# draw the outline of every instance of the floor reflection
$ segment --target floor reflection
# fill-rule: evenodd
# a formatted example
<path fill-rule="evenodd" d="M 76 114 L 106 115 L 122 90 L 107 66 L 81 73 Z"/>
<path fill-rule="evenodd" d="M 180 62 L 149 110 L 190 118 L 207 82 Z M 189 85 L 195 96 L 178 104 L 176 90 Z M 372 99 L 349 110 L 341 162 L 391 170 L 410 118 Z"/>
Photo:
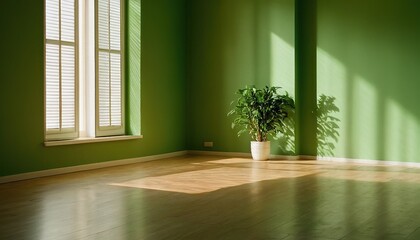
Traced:
<path fill-rule="evenodd" d="M 182 157 L 151 162 L 5 184 L 0 184 L 0 239 L 192 239 L 420 239 L 420 205 L 418 201 L 420 197 L 420 169 L 413 168 L 357 164 L 343 164 L 314 161 L 275 161 L 257 162 L 244 158 L 198 157 Z"/>

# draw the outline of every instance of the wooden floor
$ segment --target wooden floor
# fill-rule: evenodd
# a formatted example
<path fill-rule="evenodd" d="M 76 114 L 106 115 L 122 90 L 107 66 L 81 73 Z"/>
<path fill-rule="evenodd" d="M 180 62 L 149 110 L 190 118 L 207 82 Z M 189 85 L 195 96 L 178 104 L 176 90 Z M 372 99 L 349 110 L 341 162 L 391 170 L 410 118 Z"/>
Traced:
<path fill-rule="evenodd" d="M 334 163 L 311 161 L 280 161 L 254 162 L 250 159 L 194 156 L 188 156 L 96 170 L 10 183 L 0 184 L 0 239 L 47 239 L 52 240 L 73 239 L 218 239 L 416 239 L 420 239 L 420 169 L 413 168 Z"/>

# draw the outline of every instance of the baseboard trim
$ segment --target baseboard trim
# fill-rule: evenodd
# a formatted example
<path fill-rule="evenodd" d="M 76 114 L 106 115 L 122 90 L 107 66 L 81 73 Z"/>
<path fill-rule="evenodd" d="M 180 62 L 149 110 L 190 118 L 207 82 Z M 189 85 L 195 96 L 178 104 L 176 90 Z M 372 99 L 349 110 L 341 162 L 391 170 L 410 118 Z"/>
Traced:
<path fill-rule="evenodd" d="M 188 153 L 189 155 L 208 156 L 213 156 L 232 157 L 237 157 L 250 158 L 251 156 L 251 154 L 249 153 L 237 152 L 229 152 L 211 151 L 205 151 L 193 150 L 189 150 Z"/>
<path fill-rule="evenodd" d="M 44 177 L 63 174 L 75 172 L 84 171 L 117 166 L 132 164 L 162 159 L 187 155 L 188 151 L 177 151 L 179 152 L 174 152 L 156 155 L 118 160 L 96 163 L 80 165 L 68 167 L 58 168 L 38 171 L 6 176 L 0 177 L 0 184 L 4 183 L 25 180 L 42 177 Z"/>
<path fill-rule="evenodd" d="M 371 165 L 388 166 L 413 167 L 420 168 L 420 163 L 416 162 L 409 162 L 389 161 L 381 160 L 361 159 L 344 158 L 332 157 L 318 157 L 320 156 L 316 157 L 316 160 L 323 161 L 331 162 L 348 163 L 367 164 Z"/>
<path fill-rule="evenodd" d="M 297 160 L 317 160 L 317 157 L 316 156 L 306 155 L 298 155 L 297 158 L 298 156 Z"/>
<path fill-rule="evenodd" d="M 286 155 L 270 155 L 270 159 L 277 160 L 275 159 L 282 160 L 313 160 L 333 162 L 342 163 L 349 163 L 368 164 L 373 165 L 392 166 L 413 167 L 420 168 L 420 163 L 414 162 L 407 162 L 389 161 L 381 160 L 361 159 L 345 158 L 329 157 L 325 157 L 305 155 L 290 156 Z M 240 157 L 251 158 L 251 153 L 235 152 L 229 152 L 207 151 L 202 151 L 190 150 L 187 154 L 196 155 L 223 156 L 228 157 Z"/>
<path fill-rule="evenodd" d="M 252 158 L 251 153 L 237 152 L 229 152 L 209 151 L 205 151 L 192 150 L 188 151 L 188 154 L 195 155 L 203 155 L 218 156 L 233 157 L 237 157 Z M 299 155 L 295 156 L 287 155 L 270 155 L 270 159 L 277 160 L 316 160 L 316 156 Z"/>

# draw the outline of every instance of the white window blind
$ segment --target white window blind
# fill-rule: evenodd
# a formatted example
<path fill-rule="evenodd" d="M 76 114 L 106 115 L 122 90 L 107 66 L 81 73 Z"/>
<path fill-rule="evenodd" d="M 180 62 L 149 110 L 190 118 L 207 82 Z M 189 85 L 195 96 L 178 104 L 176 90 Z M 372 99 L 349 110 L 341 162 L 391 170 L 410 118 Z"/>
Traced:
<path fill-rule="evenodd" d="M 85 137 L 120 135 L 124 134 L 124 87 L 123 64 L 124 60 L 123 49 L 123 0 L 90 0 L 80 1 L 80 6 L 78 0 L 45 0 L 45 124 L 46 140 L 74 139 L 80 136 Z"/>
<path fill-rule="evenodd" d="M 76 25 L 77 13 L 77 0 L 46 0 L 45 3 L 45 117 L 46 139 L 51 140 L 76 138 L 78 135 L 77 106 L 77 40 L 77 29 Z"/>
<path fill-rule="evenodd" d="M 123 74 L 122 69 L 123 57 L 122 44 L 123 40 L 122 25 L 122 13 L 121 0 L 97 0 L 96 9 L 96 87 L 96 136 L 103 136 L 124 134 L 124 93 Z"/>

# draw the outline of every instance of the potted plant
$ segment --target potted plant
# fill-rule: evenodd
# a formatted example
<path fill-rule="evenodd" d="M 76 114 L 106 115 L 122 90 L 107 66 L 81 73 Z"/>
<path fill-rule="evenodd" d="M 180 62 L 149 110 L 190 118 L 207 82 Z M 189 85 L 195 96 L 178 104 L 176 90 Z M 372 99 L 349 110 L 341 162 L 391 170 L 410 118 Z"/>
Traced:
<path fill-rule="evenodd" d="M 244 89 L 240 89 L 236 92 L 239 96 L 237 100 L 232 102 L 234 108 L 227 114 L 236 116 L 232 124 L 232 128 L 238 126 L 242 128 L 238 133 L 238 137 L 247 131 L 254 141 L 251 141 L 251 153 L 254 160 L 268 160 L 270 153 L 270 141 L 268 141 L 268 136 L 276 137 L 280 133 L 282 133 L 285 127 L 285 121 L 294 110 L 295 106 L 294 101 L 287 93 L 283 94 L 278 93 L 279 87 L 271 87 L 267 86 L 262 89 L 259 89 L 253 86 L 249 87 L 247 85 Z"/>

